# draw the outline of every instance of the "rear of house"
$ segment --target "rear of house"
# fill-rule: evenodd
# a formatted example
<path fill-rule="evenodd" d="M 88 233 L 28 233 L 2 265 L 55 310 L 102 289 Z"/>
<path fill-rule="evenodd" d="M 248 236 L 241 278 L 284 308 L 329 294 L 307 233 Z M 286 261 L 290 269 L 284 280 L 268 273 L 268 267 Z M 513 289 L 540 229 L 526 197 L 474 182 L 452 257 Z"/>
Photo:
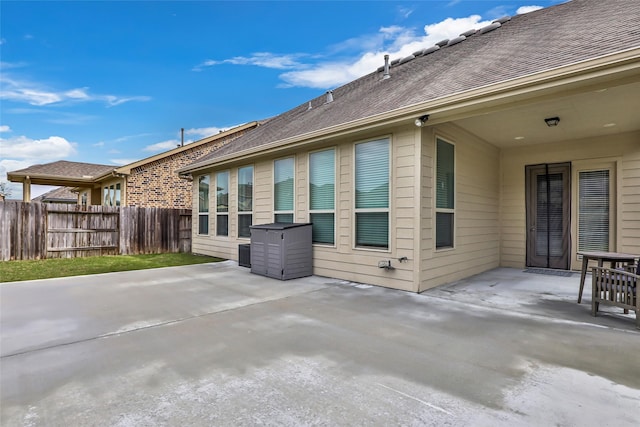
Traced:
<path fill-rule="evenodd" d="M 193 178 L 194 252 L 234 259 L 238 258 L 238 245 L 250 242 L 250 225 L 277 222 L 313 222 L 313 270 L 315 274 L 416 292 L 500 266 L 575 269 L 579 267 L 579 250 L 607 250 L 640 253 L 640 114 L 640 34 L 633 31 L 640 19 L 640 4 L 633 1 L 618 2 L 615 10 L 593 0 L 577 0 L 494 23 L 490 26 L 425 49 L 289 111 L 180 172 Z"/>

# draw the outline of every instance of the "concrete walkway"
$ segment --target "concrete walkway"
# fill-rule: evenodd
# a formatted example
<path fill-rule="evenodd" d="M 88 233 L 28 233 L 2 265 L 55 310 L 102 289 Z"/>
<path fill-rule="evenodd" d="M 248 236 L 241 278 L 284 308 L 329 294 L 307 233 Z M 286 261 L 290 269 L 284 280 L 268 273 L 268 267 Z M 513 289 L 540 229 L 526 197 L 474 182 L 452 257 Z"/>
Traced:
<path fill-rule="evenodd" d="M 615 312 L 592 318 L 588 292 L 582 305 L 576 304 L 578 277 L 555 277 L 502 268 L 419 295 L 316 277 L 283 282 L 256 276 L 230 262 L 0 285 L 0 425 L 84 425 L 148 426 L 167 425 L 463 425 L 496 426 L 531 425 L 636 426 L 640 404 L 640 334 L 629 317 Z"/>

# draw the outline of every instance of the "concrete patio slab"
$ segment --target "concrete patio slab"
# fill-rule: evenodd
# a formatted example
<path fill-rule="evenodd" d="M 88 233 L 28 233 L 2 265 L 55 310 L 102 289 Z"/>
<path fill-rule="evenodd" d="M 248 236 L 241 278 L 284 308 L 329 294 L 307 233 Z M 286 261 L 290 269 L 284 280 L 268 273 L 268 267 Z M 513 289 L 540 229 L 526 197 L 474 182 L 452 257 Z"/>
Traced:
<path fill-rule="evenodd" d="M 591 317 L 588 304 L 576 305 L 578 278 L 555 279 L 514 270 L 499 269 L 419 295 L 313 276 L 284 282 L 256 276 L 230 262 L 0 285 L 1 356 L 0 363 L 0 425 L 114 425 L 118 426 L 197 425 L 529 425 L 636 425 L 640 400 L 640 334 L 627 319 L 615 314 Z M 514 294 L 530 295 L 518 301 Z"/>

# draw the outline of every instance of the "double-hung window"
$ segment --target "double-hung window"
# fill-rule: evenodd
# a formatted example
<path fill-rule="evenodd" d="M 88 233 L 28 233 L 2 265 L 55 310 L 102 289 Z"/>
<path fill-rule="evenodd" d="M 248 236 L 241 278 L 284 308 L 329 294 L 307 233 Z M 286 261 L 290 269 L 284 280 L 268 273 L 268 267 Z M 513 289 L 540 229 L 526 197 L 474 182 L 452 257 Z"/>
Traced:
<path fill-rule="evenodd" d="M 609 251 L 610 233 L 610 171 L 607 169 L 602 170 L 580 171 L 578 175 L 578 251 Z"/>
<path fill-rule="evenodd" d="M 312 243 L 333 245 L 335 242 L 335 149 L 322 150 L 324 151 L 313 152 L 309 154 L 309 190 L 310 198 L 309 202 L 310 220 L 312 223 Z"/>
<path fill-rule="evenodd" d="M 389 181 L 390 177 L 389 156 L 390 144 L 387 138 L 378 140 L 355 144 L 355 227 L 356 231 L 355 242 L 357 247 L 368 247 L 384 249 L 389 248 Z"/>
<path fill-rule="evenodd" d="M 210 179 L 209 175 L 203 175 L 198 178 L 199 191 L 198 206 L 198 234 L 205 235 L 209 234 L 209 197 Z"/>
<path fill-rule="evenodd" d="M 253 184 L 254 180 L 253 173 L 253 166 L 247 166 L 238 169 L 238 237 L 250 237 L 250 226 L 252 225 L 253 193 Z"/>
<path fill-rule="evenodd" d="M 274 161 L 274 220 L 278 223 L 294 223 L 294 157 L 284 158 Z"/>
<path fill-rule="evenodd" d="M 216 173 L 216 236 L 228 236 L 229 220 L 229 172 L 227 171 Z"/>
<path fill-rule="evenodd" d="M 454 244 L 455 188 L 455 154 L 454 145 L 437 137 L 436 144 L 436 232 L 436 249 L 453 248 Z"/>

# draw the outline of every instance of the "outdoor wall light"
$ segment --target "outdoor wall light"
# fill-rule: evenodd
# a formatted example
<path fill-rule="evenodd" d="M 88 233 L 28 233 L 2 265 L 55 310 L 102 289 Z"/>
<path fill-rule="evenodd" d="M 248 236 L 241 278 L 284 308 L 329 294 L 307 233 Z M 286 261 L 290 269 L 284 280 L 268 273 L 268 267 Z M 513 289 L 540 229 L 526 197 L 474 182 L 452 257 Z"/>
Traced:
<path fill-rule="evenodd" d="M 423 115 L 416 119 L 415 120 L 414 122 L 417 127 L 422 127 L 427 121 L 429 117 L 429 115 Z"/>
<path fill-rule="evenodd" d="M 552 117 L 548 118 L 545 118 L 544 120 L 548 127 L 553 127 L 557 126 L 560 120 L 559 117 Z"/>

